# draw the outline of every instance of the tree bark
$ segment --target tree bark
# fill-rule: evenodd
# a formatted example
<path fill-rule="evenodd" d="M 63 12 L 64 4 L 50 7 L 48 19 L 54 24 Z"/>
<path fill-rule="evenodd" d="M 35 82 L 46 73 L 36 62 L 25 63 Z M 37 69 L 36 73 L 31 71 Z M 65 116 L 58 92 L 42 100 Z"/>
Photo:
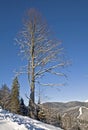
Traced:
<path fill-rule="evenodd" d="M 34 30 L 36 29 L 33 29 L 32 31 L 32 35 L 31 38 L 32 36 L 31 45 L 31 59 L 32 57 L 31 62 L 32 62 L 31 65 L 31 81 L 30 85 L 31 89 L 30 98 L 31 99 L 33 103 L 35 103 L 34 96 L 35 98 L 34 94 L 35 86 L 35 80 L 34 73 L 35 75 L 34 62 Z"/>
<path fill-rule="evenodd" d="M 31 45 L 31 69 L 30 67 L 31 71 L 31 75 L 30 88 L 30 99 L 29 103 L 30 107 L 30 114 L 31 118 L 35 118 L 36 117 L 36 113 L 35 110 L 36 112 L 35 103 L 35 78 L 34 73 L 35 75 L 35 70 L 34 65 L 35 67 L 35 62 L 34 55 L 35 57 L 34 50 L 34 34 L 35 28 L 34 30 L 35 26 L 32 31 L 31 38 L 32 36 Z"/>

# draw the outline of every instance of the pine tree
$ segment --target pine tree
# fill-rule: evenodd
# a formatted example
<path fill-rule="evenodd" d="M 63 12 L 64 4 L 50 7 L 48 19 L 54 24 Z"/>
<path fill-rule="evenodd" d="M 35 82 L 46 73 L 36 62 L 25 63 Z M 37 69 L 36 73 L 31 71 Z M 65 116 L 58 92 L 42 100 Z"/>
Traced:
<path fill-rule="evenodd" d="M 18 80 L 18 78 L 16 76 L 15 79 L 13 81 L 11 93 L 11 109 L 10 107 L 11 112 L 18 114 L 20 113 L 20 108 L 19 95 L 19 90 L 20 86 Z"/>
<path fill-rule="evenodd" d="M 4 86 L 3 84 L 0 90 L 0 107 L 1 105 L 3 109 L 5 109 L 9 110 L 10 109 L 11 95 L 11 91 L 5 83 Z"/>
<path fill-rule="evenodd" d="M 24 116 L 27 116 L 28 111 L 27 113 L 27 107 L 25 106 L 23 98 L 21 98 L 20 103 L 20 114 Z"/>

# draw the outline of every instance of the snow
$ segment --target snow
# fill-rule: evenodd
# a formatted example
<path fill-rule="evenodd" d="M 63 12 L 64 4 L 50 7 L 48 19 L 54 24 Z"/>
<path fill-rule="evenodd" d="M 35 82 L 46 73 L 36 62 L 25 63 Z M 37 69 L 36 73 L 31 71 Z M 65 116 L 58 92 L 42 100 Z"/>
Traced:
<path fill-rule="evenodd" d="M 0 108 L 0 130 L 7 130 L 5 129 L 12 130 L 63 130 L 61 128 L 52 126 L 53 125 L 49 125 L 36 120 L 34 120 L 28 117 L 26 117 L 19 115 L 11 113 L 9 113 L 9 112 L 4 110 Z"/>
<path fill-rule="evenodd" d="M 0 120 L 0 130 L 27 130 L 27 128 L 23 125 L 19 126 L 18 124 L 13 122 L 9 120 L 10 121 L 6 120 Z"/>
<path fill-rule="evenodd" d="M 79 108 L 79 114 L 77 118 L 79 118 L 83 113 L 83 109 L 87 109 L 88 111 L 88 108 L 83 106 Z"/>
<path fill-rule="evenodd" d="M 80 107 L 79 110 L 80 114 L 79 112 L 79 116 L 82 115 L 82 107 Z"/>

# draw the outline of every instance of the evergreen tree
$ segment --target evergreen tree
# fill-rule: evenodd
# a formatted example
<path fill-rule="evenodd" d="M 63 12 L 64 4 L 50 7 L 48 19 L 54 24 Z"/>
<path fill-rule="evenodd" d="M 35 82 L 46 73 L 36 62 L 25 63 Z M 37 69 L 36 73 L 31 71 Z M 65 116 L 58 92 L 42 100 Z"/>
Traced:
<path fill-rule="evenodd" d="M 28 111 L 27 113 L 27 107 L 25 106 L 23 98 L 21 98 L 20 103 L 20 114 L 24 116 L 27 116 Z"/>
<path fill-rule="evenodd" d="M 5 83 L 4 86 L 3 84 L 0 90 L 0 107 L 1 105 L 3 109 L 5 109 L 9 110 L 10 108 L 11 95 L 11 91 Z"/>
<path fill-rule="evenodd" d="M 20 113 L 20 108 L 19 95 L 19 90 L 20 86 L 18 80 L 18 78 L 16 76 L 15 79 L 13 81 L 11 93 L 11 109 L 10 107 L 11 112 L 16 113 L 16 114 Z"/>

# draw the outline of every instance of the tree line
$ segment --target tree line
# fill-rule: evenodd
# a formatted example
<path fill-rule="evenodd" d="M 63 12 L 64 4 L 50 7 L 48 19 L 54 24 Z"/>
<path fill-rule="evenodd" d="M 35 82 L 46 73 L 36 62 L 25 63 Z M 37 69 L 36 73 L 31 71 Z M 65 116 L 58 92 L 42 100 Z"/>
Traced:
<path fill-rule="evenodd" d="M 8 110 L 13 113 L 24 115 L 27 115 L 28 111 L 26 105 L 25 106 L 23 98 L 20 98 L 20 92 L 19 94 L 20 89 L 20 85 L 17 77 L 15 77 L 12 84 L 12 88 L 10 89 L 6 84 L 2 85 L 2 87 L 0 89 L 0 106 L 4 109 Z"/>
<path fill-rule="evenodd" d="M 8 110 L 8 111 L 13 113 L 18 114 L 25 116 L 27 116 L 31 117 L 30 113 L 31 109 L 31 107 L 25 105 L 24 102 L 23 98 L 20 97 L 20 91 L 19 93 L 20 89 L 20 85 L 17 77 L 15 77 L 12 83 L 12 85 L 11 89 L 5 84 L 2 85 L 0 89 L 0 105 L 3 109 Z M 33 110 L 34 115 L 36 115 L 35 118 L 44 122 L 45 120 L 45 116 L 44 111 L 43 113 L 41 106 L 40 108 L 39 104 L 33 104 L 36 105 L 32 108 Z M 35 107 L 36 109 L 36 110 L 34 109 Z"/>

